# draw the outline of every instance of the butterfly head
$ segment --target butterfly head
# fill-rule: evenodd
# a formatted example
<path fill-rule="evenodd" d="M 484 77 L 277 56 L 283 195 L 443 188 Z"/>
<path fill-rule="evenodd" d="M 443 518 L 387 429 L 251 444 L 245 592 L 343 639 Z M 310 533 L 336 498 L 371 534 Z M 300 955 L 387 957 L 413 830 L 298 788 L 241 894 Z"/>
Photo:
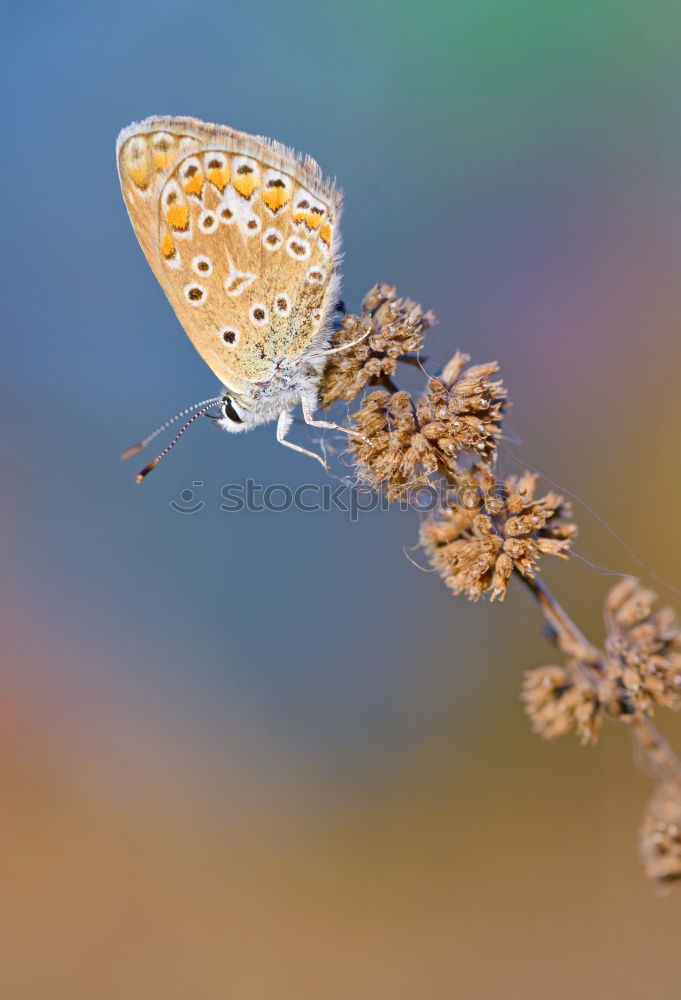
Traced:
<path fill-rule="evenodd" d="M 220 411 L 220 416 L 216 418 L 216 423 L 223 429 L 233 433 L 242 431 L 248 428 L 249 424 L 248 415 L 241 404 L 230 394 L 226 394 L 222 397 L 219 409 Z"/>

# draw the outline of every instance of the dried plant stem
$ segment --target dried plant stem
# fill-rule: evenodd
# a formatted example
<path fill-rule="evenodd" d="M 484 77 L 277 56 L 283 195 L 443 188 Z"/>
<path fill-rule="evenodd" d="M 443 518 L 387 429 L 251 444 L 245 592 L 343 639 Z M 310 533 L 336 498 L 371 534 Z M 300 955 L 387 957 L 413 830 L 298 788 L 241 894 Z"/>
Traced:
<path fill-rule="evenodd" d="M 545 585 L 536 579 L 531 579 L 517 572 L 516 576 L 530 590 L 541 609 L 555 636 L 557 645 L 563 650 L 579 645 L 588 653 L 588 658 L 597 661 L 600 655 L 598 650 L 592 646 L 567 613 L 553 596 Z"/>
<path fill-rule="evenodd" d="M 641 716 L 633 719 L 629 724 L 638 743 L 654 771 L 661 781 L 674 784 L 681 791 L 681 763 L 667 741 L 663 738 L 650 718 L 646 716 Z"/>
<path fill-rule="evenodd" d="M 584 658 L 594 665 L 585 679 L 592 681 L 600 669 L 599 665 L 600 651 L 587 640 L 569 615 L 553 596 L 544 584 L 517 573 L 517 577 L 533 595 L 550 627 L 555 644 L 563 651 L 573 649 L 577 645 L 587 654 Z M 681 791 L 681 762 L 648 715 L 627 717 L 626 723 L 656 775 L 663 781 L 674 783 Z"/>
<path fill-rule="evenodd" d="M 605 633 L 602 645 L 593 645 L 537 576 L 545 559 L 568 558 L 577 530 L 568 501 L 553 490 L 538 494 L 539 476 L 528 470 L 519 475 L 499 475 L 495 461 L 509 399 L 496 363 L 470 364 L 470 358 L 458 350 L 436 375 L 423 370 L 423 337 L 435 318 L 410 299 L 398 298 L 393 286 L 376 285 L 365 298 L 361 315 L 345 315 L 321 383 L 321 402 L 326 408 L 339 401 L 361 401 L 349 418 L 357 434 L 350 443 L 358 480 L 380 491 L 389 500 L 403 500 L 429 486 L 447 489 L 420 525 L 419 541 L 433 567 L 451 591 L 473 600 L 504 601 L 511 578 L 519 579 L 535 599 L 546 622 L 549 639 L 562 655 L 558 662 L 525 671 L 521 698 L 533 730 L 548 741 L 572 732 L 583 746 L 596 743 L 605 717 L 626 724 L 647 768 L 658 781 L 640 830 L 639 853 L 646 874 L 660 884 L 681 883 L 681 762 L 650 719 L 657 707 L 681 710 L 681 625 L 670 607 L 656 607 L 657 595 L 632 576 L 622 578 L 608 591 L 603 603 Z M 399 389 L 398 362 L 421 367 L 427 382 L 417 394 Z"/>

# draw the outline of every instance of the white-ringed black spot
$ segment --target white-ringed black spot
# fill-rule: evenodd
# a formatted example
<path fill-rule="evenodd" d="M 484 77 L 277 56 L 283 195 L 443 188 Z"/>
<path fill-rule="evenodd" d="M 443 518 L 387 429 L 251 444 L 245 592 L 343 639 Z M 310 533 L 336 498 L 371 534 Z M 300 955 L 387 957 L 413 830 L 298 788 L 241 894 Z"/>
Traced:
<path fill-rule="evenodd" d="M 242 225 L 245 236 L 252 237 L 258 234 L 262 227 L 260 218 L 255 213 L 251 213 L 245 220 L 242 220 Z"/>
<path fill-rule="evenodd" d="M 298 237 L 290 237 L 287 242 L 286 247 L 287 253 L 293 258 L 299 260 L 304 260 L 308 258 L 310 254 L 310 244 L 305 240 Z"/>
<path fill-rule="evenodd" d="M 215 212 L 209 210 L 201 213 L 198 223 L 199 229 L 203 232 L 207 234 L 214 232 L 218 225 L 218 220 Z"/>
<path fill-rule="evenodd" d="M 324 281 L 326 274 L 323 268 L 313 267 L 306 272 L 306 279 L 309 283 L 316 284 L 320 284 Z"/>
<path fill-rule="evenodd" d="M 258 326 L 264 326 L 268 320 L 268 313 L 264 305 L 257 303 L 252 306 L 250 314 L 253 323 Z"/>
<path fill-rule="evenodd" d="M 264 232 L 263 239 L 263 243 L 267 249 L 273 251 L 278 249 L 283 243 L 283 235 L 275 228 L 271 227 Z"/>
<path fill-rule="evenodd" d="M 287 315 L 290 310 L 290 301 L 287 295 L 283 293 L 280 293 L 275 296 L 274 303 L 275 310 L 281 315 Z"/>
<path fill-rule="evenodd" d="M 226 327 L 219 332 L 223 342 L 229 346 L 234 346 L 237 342 L 239 338 L 239 332 L 234 328 Z"/>
<path fill-rule="evenodd" d="M 184 293 L 186 298 L 189 303 L 194 306 L 199 306 L 203 304 L 207 297 L 206 289 L 202 286 L 196 283 L 191 283 L 185 286 Z"/>
<path fill-rule="evenodd" d="M 200 276 L 211 276 L 213 269 L 212 261 L 204 255 L 197 255 L 192 262 L 192 266 L 195 272 Z"/>

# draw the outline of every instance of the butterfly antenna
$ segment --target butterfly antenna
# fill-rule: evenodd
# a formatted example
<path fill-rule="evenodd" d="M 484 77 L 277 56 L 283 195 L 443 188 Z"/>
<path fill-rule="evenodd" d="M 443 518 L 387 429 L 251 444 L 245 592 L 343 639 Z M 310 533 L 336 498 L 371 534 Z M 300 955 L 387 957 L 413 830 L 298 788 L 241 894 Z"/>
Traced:
<path fill-rule="evenodd" d="M 192 423 L 208 411 L 215 404 L 215 400 L 211 400 L 201 409 L 197 410 L 190 418 L 180 429 L 174 438 L 167 447 L 162 450 L 156 457 L 136 475 L 135 479 L 136 483 L 141 483 L 146 476 L 153 470 L 177 443 Z"/>
<path fill-rule="evenodd" d="M 214 398 L 201 401 L 181 411 L 170 419 L 166 421 L 142 441 L 125 450 L 121 455 L 121 460 L 125 460 L 137 454 L 161 433 L 177 421 L 198 409 L 204 408 L 204 411 L 214 405 L 220 402 L 223 397 L 216 397 Z"/>

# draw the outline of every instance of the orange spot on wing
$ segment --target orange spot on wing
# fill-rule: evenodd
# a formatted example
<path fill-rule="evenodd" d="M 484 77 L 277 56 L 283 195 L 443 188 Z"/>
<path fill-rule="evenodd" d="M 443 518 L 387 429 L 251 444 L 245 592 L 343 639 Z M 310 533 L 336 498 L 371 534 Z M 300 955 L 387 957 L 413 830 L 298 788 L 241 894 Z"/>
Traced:
<path fill-rule="evenodd" d="M 167 258 L 172 256 L 175 250 L 175 246 L 172 237 L 167 233 L 162 237 L 160 246 L 163 256 Z"/>
<path fill-rule="evenodd" d="M 162 152 L 154 152 L 153 157 L 153 162 L 155 169 L 159 170 L 163 169 L 168 166 L 170 161 L 170 157 L 168 153 Z"/>
<path fill-rule="evenodd" d="M 189 214 L 187 206 L 179 203 L 173 203 L 166 208 L 166 218 L 169 224 L 175 228 L 182 230 L 186 228 L 189 220 Z"/>
<path fill-rule="evenodd" d="M 283 187 L 273 187 L 266 189 L 262 195 L 262 199 L 267 206 L 271 211 L 276 212 L 290 200 L 291 194 Z"/>
<path fill-rule="evenodd" d="M 294 223 L 303 222 L 308 230 L 318 230 L 322 225 L 322 216 L 316 213 L 308 212 L 297 212 L 292 215 L 292 220 Z"/>
<path fill-rule="evenodd" d="M 150 174 L 148 166 L 146 163 L 142 165 L 129 168 L 129 176 L 131 180 L 138 188 L 144 189 L 149 185 Z"/>
<path fill-rule="evenodd" d="M 327 246 L 330 246 L 332 231 L 331 225 L 327 222 L 320 230 L 320 236 L 321 238 Z"/>
<path fill-rule="evenodd" d="M 192 177 L 183 184 L 184 192 L 200 196 L 203 185 L 203 174 L 198 170 Z"/>
<path fill-rule="evenodd" d="M 229 180 L 229 168 L 213 168 L 207 171 L 207 179 L 212 184 L 222 193 Z"/>
<path fill-rule="evenodd" d="M 245 174 L 246 175 L 234 177 L 232 183 L 237 192 L 247 199 L 250 198 L 253 192 L 258 186 L 258 181 L 253 175 Z"/>

